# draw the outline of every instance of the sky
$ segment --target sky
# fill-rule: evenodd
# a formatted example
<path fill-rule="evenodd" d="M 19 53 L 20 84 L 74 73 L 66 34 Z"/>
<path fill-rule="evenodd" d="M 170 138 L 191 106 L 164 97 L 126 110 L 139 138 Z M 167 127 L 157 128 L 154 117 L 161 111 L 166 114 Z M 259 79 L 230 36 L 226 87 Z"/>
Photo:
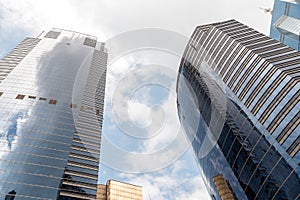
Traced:
<path fill-rule="evenodd" d="M 189 200 L 200 199 L 210 199 L 202 182 L 199 172 L 188 143 L 184 137 L 177 116 L 175 84 L 177 72 L 181 54 L 185 43 L 197 25 L 204 24 L 231 19 L 235 19 L 269 36 L 271 16 L 258 7 L 271 8 L 274 0 L 218 0 L 214 1 L 192 0 L 55 0 L 48 1 L 42 0 L 0 0 L 0 57 L 2 57 L 26 37 L 35 37 L 44 30 L 48 30 L 54 27 L 86 33 L 97 36 L 98 40 L 106 43 L 109 54 L 106 94 L 105 117 L 103 130 L 104 134 L 101 152 L 100 183 L 105 183 L 107 179 L 115 179 L 142 186 L 145 200 L 185 199 Z M 124 49 L 117 51 L 113 48 L 116 43 Z M 171 44 L 160 38 L 167 38 Z"/>

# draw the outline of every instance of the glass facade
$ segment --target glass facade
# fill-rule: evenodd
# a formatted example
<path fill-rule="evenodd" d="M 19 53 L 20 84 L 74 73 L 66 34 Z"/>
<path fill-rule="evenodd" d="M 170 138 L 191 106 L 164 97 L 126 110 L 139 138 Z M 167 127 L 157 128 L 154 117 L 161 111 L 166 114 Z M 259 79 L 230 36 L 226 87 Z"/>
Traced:
<path fill-rule="evenodd" d="M 105 87 L 107 54 L 103 44 L 98 42 L 95 37 L 76 32 L 58 29 L 54 29 L 46 33 L 42 33 L 38 38 L 27 38 L 0 61 L 0 144 L 0 199 L 12 198 L 16 199 L 95 199 L 97 184 L 104 97 Z"/>
<path fill-rule="evenodd" d="M 300 115 L 299 111 L 300 105 L 300 85 L 299 81 L 300 53 L 234 20 L 223 22 L 198 26 L 194 32 L 187 46 L 180 66 L 177 84 L 177 101 L 179 118 L 188 138 L 191 142 L 197 162 L 207 188 L 213 199 L 223 199 L 222 194 L 238 199 L 300 199 L 300 133 L 299 129 Z"/>
<path fill-rule="evenodd" d="M 272 21 L 270 31 L 270 37 L 271 37 L 287 45 L 296 50 L 300 51 L 300 3 L 296 1 L 294 2 L 283 0 L 275 0 L 273 9 L 272 14 Z"/>

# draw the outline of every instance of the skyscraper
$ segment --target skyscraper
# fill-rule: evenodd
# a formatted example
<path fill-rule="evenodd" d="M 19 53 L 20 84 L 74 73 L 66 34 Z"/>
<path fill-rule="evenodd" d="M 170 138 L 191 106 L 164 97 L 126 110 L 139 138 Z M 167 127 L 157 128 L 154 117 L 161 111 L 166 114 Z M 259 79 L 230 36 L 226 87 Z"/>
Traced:
<path fill-rule="evenodd" d="M 271 37 L 299 51 L 300 51 L 300 1 L 297 0 L 293 1 L 279 0 L 275 0 L 273 9 L 272 14 L 272 20 L 270 30 L 270 37 Z"/>
<path fill-rule="evenodd" d="M 95 199 L 100 200 L 143 200 L 143 197 L 142 190 L 141 186 L 138 186 L 127 183 L 117 181 L 113 180 L 108 180 L 106 185 L 98 184 L 97 198 Z"/>
<path fill-rule="evenodd" d="M 0 61 L 0 170 L 0 199 L 16 199 L 95 199 L 96 195 L 103 111 L 106 71 L 107 54 L 103 43 L 99 43 L 95 37 L 85 34 L 59 29 L 54 29 L 42 34 L 36 38 L 27 38 L 22 42 Z"/>
<path fill-rule="evenodd" d="M 214 200 L 227 198 L 232 199 L 299 199 L 300 189 L 300 128 L 299 124 L 300 120 L 300 53 L 289 47 L 254 30 L 245 25 L 234 20 L 199 26 L 194 31 L 184 53 L 180 66 L 177 84 L 177 94 L 178 114 L 182 125 L 192 145 L 195 157 L 209 192 Z"/>

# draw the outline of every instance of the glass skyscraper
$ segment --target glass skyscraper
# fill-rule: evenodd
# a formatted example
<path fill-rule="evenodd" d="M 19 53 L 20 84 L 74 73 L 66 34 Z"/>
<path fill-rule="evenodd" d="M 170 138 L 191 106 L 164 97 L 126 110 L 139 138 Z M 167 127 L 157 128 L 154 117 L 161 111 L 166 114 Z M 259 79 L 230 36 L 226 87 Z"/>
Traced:
<path fill-rule="evenodd" d="M 36 38 L 27 38 L 16 47 L 0 61 L 0 187 L 0 199 L 62 199 L 95 199 L 97 186 L 101 135 L 106 74 L 107 54 L 103 43 L 97 42 L 96 38 L 89 35 L 61 29 L 54 29 L 46 33 L 42 33 Z"/>
<path fill-rule="evenodd" d="M 199 26 L 195 29 L 187 46 L 180 65 L 177 83 L 177 102 L 179 118 L 188 138 L 192 144 L 194 154 L 200 170 L 212 199 L 300 199 L 300 187 L 300 108 L 300 53 L 293 49 L 250 28 L 245 25 L 234 20 Z"/>
<path fill-rule="evenodd" d="M 300 2 L 298 1 L 275 0 L 273 9 L 272 14 L 272 19 L 270 31 L 270 37 L 271 37 L 299 51 L 300 51 Z"/>

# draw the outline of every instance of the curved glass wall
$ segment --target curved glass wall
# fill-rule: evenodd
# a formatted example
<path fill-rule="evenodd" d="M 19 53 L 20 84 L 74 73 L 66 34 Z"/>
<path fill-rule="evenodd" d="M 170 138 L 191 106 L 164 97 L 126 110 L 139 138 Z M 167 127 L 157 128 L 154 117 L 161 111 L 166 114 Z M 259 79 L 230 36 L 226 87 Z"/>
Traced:
<path fill-rule="evenodd" d="M 197 27 L 187 47 L 180 66 L 177 84 L 178 112 L 181 123 L 192 145 L 195 157 L 212 198 L 221 199 L 222 195 L 214 181 L 221 174 L 236 199 L 298 199 L 300 194 L 299 151 L 299 133 L 294 133 L 299 125 L 299 106 L 292 96 L 287 102 L 283 100 L 289 91 L 299 92 L 299 79 L 295 79 L 297 73 L 299 53 L 287 48 L 290 56 L 271 57 L 260 49 L 269 49 L 269 53 L 286 47 L 260 34 L 250 34 L 238 30 L 245 26 L 233 20 Z M 290 147 L 286 148 L 274 134 L 279 132 L 289 138 Z M 216 36 L 222 34 L 226 41 L 233 40 L 219 49 L 219 42 L 214 42 Z M 260 104 L 261 100 L 266 98 L 274 92 L 273 99 L 277 97 L 278 103 L 267 100 Z M 266 122 L 256 115 L 264 115 L 271 121 L 271 125 Z M 262 105 L 271 107 L 260 112 Z M 286 88 L 284 96 L 279 97 L 278 93 L 282 92 Z M 266 84 L 272 73 L 274 78 Z M 277 115 L 278 110 L 287 114 Z M 269 42 L 265 43 L 262 41 L 273 41 L 271 47 Z M 233 78 L 240 81 L 230 83 Z M 293 149 L 294 154 L 287 150 L 289 148 Z M 231 78 L 226 81 L 226 73 Z M 277 60 L 283 61 L 279 65 Z M 290 133 L 284 132 L 286 128 Z M 249 39 L 253 43 L 248 43 Z M 240 44 L 242 48 L 237 48 Z M 235 90 L 237 86 L 241 88 Z"/>

